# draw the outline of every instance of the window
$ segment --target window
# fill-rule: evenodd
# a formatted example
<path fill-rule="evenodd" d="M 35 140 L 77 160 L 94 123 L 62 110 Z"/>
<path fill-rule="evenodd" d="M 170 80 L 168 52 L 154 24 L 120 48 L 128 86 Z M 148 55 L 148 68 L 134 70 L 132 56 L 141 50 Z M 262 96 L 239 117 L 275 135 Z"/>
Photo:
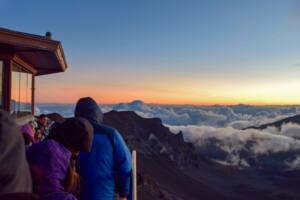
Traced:
<path fill-rule="evenodd" d="M 0 108 L 3 108 L 3 65 L 4 67 L 3 61 L 0 60 Z"/>
<path fill-rule="evenodd" d="M 25 70 L 20 66 L 14 63 L 12 72 L 11 93 L 11 114 L 12 114 L 16 117 L 20 117 L 29 114 L 31 114 L 32 110 L 32 77 L 33 77 L 31 73 Z"/>

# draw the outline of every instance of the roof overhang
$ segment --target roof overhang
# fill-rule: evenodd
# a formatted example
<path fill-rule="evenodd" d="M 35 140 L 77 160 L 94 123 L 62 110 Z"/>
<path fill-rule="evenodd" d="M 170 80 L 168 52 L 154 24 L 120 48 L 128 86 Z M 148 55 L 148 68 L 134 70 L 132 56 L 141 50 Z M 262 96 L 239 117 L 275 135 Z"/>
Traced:
<path fill-rule="evenodd" d="M 12 53 L 13 57 L 17 57 L 18 59 L 22 60 L 29 65 L 36 71 L 35 75 L 42 75 L 61 72 L 65 71 L 67 67 L 67 63 L 65 58 L 63 49 L 60 41 L 53 40 L 47 37 L 9 30 L 8 29 L 0 28 L 0 50 Z"/>

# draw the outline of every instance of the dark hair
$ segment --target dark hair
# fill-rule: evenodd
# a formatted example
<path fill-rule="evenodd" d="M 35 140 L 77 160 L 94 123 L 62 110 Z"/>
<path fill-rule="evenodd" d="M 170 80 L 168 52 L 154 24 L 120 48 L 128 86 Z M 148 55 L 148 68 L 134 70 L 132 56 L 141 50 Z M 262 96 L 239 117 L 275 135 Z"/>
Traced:
<path fill-rule="evenodd" d="M 52 126 L 51 131 L 47 139 L 52 139 L 64 145 L 65 147 L 80 151 L 90 151 L 93 137 L 93 128 L 91 124 L 85 119 L 80 117 L 75 117 L 77 118 L 71 118 L 67 119 L 62 123 L 56 123 Z"/>
<path fill-rule="evenodd" d="M 59 130 L 61 123 L 57 122 L 56 122 L 52 124 L 49 131 L 49 135 L 45 138 L 48 139 L 52 139 L 58 141 L 60 141 L 59 137 L 61 137 L 60 131 Z"/>
<path fill-rule="evenodd" d="M 27 146 L 31 144 L 32 140 L 31 136 L 26 133 L 21 134 L 23 135 L 25 145 Z"/>

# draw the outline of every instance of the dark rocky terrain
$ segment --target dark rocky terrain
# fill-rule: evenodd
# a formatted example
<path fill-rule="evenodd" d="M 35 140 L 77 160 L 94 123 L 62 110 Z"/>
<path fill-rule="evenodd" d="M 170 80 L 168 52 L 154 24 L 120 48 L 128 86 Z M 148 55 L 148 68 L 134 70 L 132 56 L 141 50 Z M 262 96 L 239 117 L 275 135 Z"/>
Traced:
<path fill-rule="evenodd" d="M 183 173 L 182 169 L 196 169 L 200 168 L 204 165 L 208 166 L 212 164 L 209 160 L 197 153 L 194 147 L 191 143 L 185 143 L 182 134 L 180 133 L 176 135 L 171 133 L 168 128 L 163 126 L 161 120 L 157 118 L 147 119 L 142 118 L 133 112 L 127 111 L 119 112 L 113 111 L 105 114 L 104 121 L 105 124 L 115 127 L 121 132 L 131 150 L 135 149 L 138 153 L 137 157 L 139 180 L 139 199 L 181 199 L 198 200 L 200 197 L 204 199 L 227 199 L 220 192 L 214 189 L 205 183 L 197 180 Z"/>
<path fill-rule="evenodd" d="M 227 200 L 300 200 L 300 171 L 281 171 L 277 169 L 263 169 L 253 168 L 241 169 L 237 167 L 222 165 L 211 160 L 200 151 L 196 149 L 192 143 L 188 143 L 184 141 L 182 133 L 174 134 L 166 127 L 162 123 L 160 119 L 156 118 L 146 119 L 139 116 L 134 112 L 130 111 L 112 111 L 104 114 L 104 124 L 117 128 L 123 136 L 130 149 L 137 151 L 138 189 L 138 199 L 145 200 Z M 260 127 L 274 126 L 279 127 L 284 123 L 292 122 L 296 123 L 300 123 L 300 115 L 282 120 Z M 57 114 L 49 115 L 50 118 L 61 120 L 61 117 Z"/>
<path fill-rule="evenodd" d="M 131 150 L 135 149 L 138 153 L 138 173 L 139 177 L 138 186 L 138 191 L 139 199 L 145 200 L 149 199 L 163 199 L 167 200 L 172 199 L 179 200 L 220 199 L 254 199 L 258 200 L 263 199 L 273 200 L 290 199 L 300 199 L 300 191 L 298 190 L 300 183 L 300 175 L 299 171 L 295 171 L 283 172 L 271 170 L 246 169 L 242 170 L 235 167 L 222 165 L 214 162 L 202 155 L 191 143 L 184 142 L 182 133 L 175 134 L 171 133 L 169 129 L 162 124 L 161 120 L 157 118 L 145 119 L 130 111 L 112 111 L 105 114 L 104 123 L 118 129 L 122 134 Z"/>

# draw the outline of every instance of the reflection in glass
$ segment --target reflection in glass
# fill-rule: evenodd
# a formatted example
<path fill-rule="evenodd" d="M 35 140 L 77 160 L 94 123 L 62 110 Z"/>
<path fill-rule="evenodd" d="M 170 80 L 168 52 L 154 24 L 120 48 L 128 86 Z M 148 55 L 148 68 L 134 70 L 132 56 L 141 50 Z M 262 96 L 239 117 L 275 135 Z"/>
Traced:
<path fill-rule="evenodd" d="M 24 116 L 22 115 L 30 114 L 32 110 L 32 74 L 28 72 L 19 66 L 14 64 L 12 72 L 11 97 L 11 113 L 17 117 Z"/>

